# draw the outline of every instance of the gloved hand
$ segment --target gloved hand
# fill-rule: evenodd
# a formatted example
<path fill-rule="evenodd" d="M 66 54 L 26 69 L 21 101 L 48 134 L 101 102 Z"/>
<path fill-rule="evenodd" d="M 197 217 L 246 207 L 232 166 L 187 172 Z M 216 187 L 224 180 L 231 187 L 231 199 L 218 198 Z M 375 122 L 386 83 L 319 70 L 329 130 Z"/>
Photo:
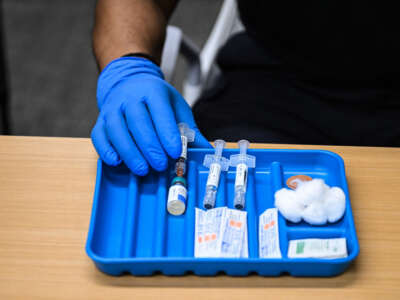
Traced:
<path fill-rule="evenodd" d="M 199 147 L 210 147 L 209 143 L 199 131 L 196 125 L 190 108 L 178 91 L 163 79 L 163 75 L 159 67 L 147 59 L 132 57 L 124 57 L 112 61 L 101 73 L 98 80 L 97 97 L 100 113 L 91 135 L 93 143 L 102 160 L 109 165 L 118 165 L 122 160 L 134 174 L 141 175 L 147 174 L 150 166 L 159 172 L 165 170 L 168 164 L 167 154 L 176 160 L 180 155 L 182 148 L 179 130 L 177 124 L 181 122 L 185 123 L 196 132 L 195 140 L 190 146 Z"/>

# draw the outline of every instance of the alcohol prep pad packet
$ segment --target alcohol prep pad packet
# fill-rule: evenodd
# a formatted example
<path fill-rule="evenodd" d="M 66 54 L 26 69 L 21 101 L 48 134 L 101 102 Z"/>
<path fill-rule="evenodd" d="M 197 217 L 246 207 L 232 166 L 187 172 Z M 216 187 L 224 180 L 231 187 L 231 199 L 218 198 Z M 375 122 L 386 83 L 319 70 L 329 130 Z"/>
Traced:
<path fill-rule="evenodd" d="M 275 208 L 271 208 L 266 210 L 260 215 L 259 220 L 259 254 L 260 258 L 282 258 L 280 247 L 279 237 L 278 220 L 278 210 Z"/>
<path fill-rule="evenodd" d="M 195 214 L 196 218 L 195 227 L 195 257 L 248 257 L 247 232 L 247 213 L 248 212 L 230 209 L 226 207 L 220 207 L 205 211 L 196 207 Z"/>
<path fill-rule="evenodd" d="M 226 211 L 225 207 L 221 207 L 206 211 L 196 208 L 195 215 L 196 213 L 195 232 L 195 257 L 218 257 L 220 252 L 222 240 L 221 233 L 221 224 L 226 218 Z"/>
<path fill-rule="evenodd" d="M 222 236 L 222 232 L 221 227 L 225 221 L 227 213 L 225 207 L 219 207 L 205 212 L 205 230 L 204 243 L 206 247 L 204 249 L 203 255 L 211 257 L 219 257 L 221 252 Z"/>
<path fill-rule="evenodd" d="M 221 235 L 222 239 L 220 257 L 234 257 L 238 258 L 241 257 L 242 250 L 243 246 L 243 242 L 245 237 L 245 231 L 247 228 L 246 224 L 247 218 L 247 212 L 234 209 L 228 209 L 227 207 L 225 216 L 227 217 L 223 221 L 221 229 L 222 233 Z M 247 247 L 247 244 L 244 246 Z"/>
<path fill-rule="evenodd" d="M 293 240 L 289 241 L 288 258 L 310 258 L 333 259 L 347 257 L 347 247 L 345 238 L 333 238 L 331 239 L 309 239 Z"/>

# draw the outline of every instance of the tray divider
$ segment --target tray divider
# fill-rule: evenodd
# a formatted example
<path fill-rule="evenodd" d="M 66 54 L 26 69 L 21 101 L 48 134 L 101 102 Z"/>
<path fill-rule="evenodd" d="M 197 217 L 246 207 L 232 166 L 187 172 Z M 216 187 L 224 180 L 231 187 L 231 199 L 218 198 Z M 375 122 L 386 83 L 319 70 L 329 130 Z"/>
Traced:
<path fill-rule="evenodd" d="M 129 184 L 127 196 L 128 197 L 127 202 L 126 208 L 124 216 L 124 223 L 123 232 L 124 230 L 121 246 L 121 257 L 125 258 L 135 256 L 134 246 L 136 237 L 136 232 L 138 212 L 139 211 L 138 204 L 138 186 L 139 182 L 137 176 L 130 174 Z"/>
<path fill-rule="evenodd" d="M 274 200 L 274 196 L 275 192 L 283 187 L 283 174 L 284 176 L 283 169 L 281 163 L 274 161 L 276 162 L 272 162 L 271 166 L 272 188 L 272 196 Z M 287 258 L 288 242 L 288 238 L 286 221 L 278 211 L 279 236 L 279 240 L 281 253 L 283 258 Z"/>
<path fill-rule="evenodd" d="M 198 175 L 197 164 L 195 161 L 191 160 L 188 165 L 188 173 L 187 177 L 188 187 L 188 194 L 187 205 L 185 215 L 185 248 L 184 253 L 186 257 L 194 257 L 194 240 L 195 218 L 195 214 L 196 200 L 198 193 L 197 189 L 198 181 Z"/>
<path fill-rule="evenodd" d="M 300 227 L 294 226 L 288 226 L 287 228 L 288 236 L 292 239 L 320 238 L 324 239 L 333 238 L 346 237 L 346 228 L 340 228 L 330 227 L 328 222 L 328 224 L 321 226 Z"/>
<path fill-rule="evenodd" d="M 166 255 L 166 245 L 167 223 L 167 210 L 166 205 L 167 199 L 168 179 L 167 181 L 168 176 L 167 172 L 162 172 L 164 173 L 160 173 L 157 181 L 158 185 L 157 192 L 157 204 L 155 218 L 154 222 L 156 223 L 155 230 L 155 239 L 154 244 L 153 253 L 155 257 L 162 257 Z"/>
<path fill-rule="evenodd" d="M 205 185 L 202 184 L 202 182 L 201 177 L 202 177 L 199 165 L 197 165 L 198 170 L 196 170 L 196 175 L 194 179 L 196 180 L 196 186 L 197 188 L 195 198 L 195 207 L 197 207 L 201 209 L 203 209 L 203 200 L 204 194 L 202 193 L 205 189 Z"/>
<path fill-rule="evenodd" d="M 248 174 L 248 180 L 246 196 L 246 202 L 245 206 L 248 214 L 247 218 L 248 222 L 247 226 L 248 234 L 248 238 L 249 258 L 258 258 L 258 247 L 259 249 L 258 242 L 258 224 L 259 218 L 257 214 L 256 194 L 255 183 L 256 185 L 255 175 L 255 171 L 251 170 Z"/>

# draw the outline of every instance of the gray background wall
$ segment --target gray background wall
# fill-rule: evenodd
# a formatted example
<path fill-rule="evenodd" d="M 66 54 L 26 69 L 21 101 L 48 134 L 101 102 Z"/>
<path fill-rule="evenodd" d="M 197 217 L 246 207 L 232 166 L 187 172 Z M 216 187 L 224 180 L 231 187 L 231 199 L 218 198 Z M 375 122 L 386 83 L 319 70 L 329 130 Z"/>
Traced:
<path fill-rule="evenodd" d="M 88 137 L 98 114 L 95 97 L 97 70 L 91 48 L 91 37 L 95 0 L 3 0 L 3 20 L 5 39 L 5 49 L 9 71 L 12 130 L 12 134 L 19 135 L 60 136 Z M 204 43 L 211 29 L 220 7 L 222 0 L 181 0 L 170 22 L 178 26 L 200 46 Z M 179 90 L 185 68 L 184 63 L 179 60 L 177 73 L 174 83 Z"/>

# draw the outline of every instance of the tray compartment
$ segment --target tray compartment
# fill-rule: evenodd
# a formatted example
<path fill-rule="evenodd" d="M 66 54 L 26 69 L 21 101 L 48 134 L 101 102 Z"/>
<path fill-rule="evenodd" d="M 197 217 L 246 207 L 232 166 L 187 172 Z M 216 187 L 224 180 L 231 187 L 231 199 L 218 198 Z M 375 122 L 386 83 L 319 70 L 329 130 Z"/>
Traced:
<path fill-rule="evenodd" d="M 98 164 L 98 172 L 97 177 L 102 177 L 97 186 L 96 196 L 102 197 L 100 201 L 96 201 L 93 212 L 94 214 L 92 219 L 93 239 L 91 245 L 93 253 L 99 257 L 118 258 L 125 254 L 125 250 L 123 250 L 125 227 L 125 214 L 129 199 L 128 194 L 131 177 L 126 175 L 126 168 L 122 166 L 114 168 L 107 167 L 100 162 Z"/>
<path fill-rule="evenodd" d="M 165 172 L 160 174 L 158 180 L 158 188 L 156 191 L 157 194 L 156 199 L 156 207 L 154 211 L 156 212 L 154 223 L 155 223 L 155 238 L 154 249 L 153 254 L 154 252 L 154 257 L 162 257 L 166 255 L 166 248 L 167 226 L 167 212 L 165 208 L 166 207 L 167 191 L 167 173 Z"/>
<path fill-rule="evenodd" d="M 138 178 L 138 197 L 131 195 L 129 200 L 138 199 L 135 214 L 129 215 L 130 221 L 135 220 L 136 235 L 133 241 L 133 247 L 134 251 L 131 251 L 130 256 L 135 257 L 150 257 L 157 256 L 155 252 L 163 253 L 163 242 L 158 242 L 162 248 L 156 251 L 156 237 L 161 235 L 156 234 L 165 230 L 165 213 L 161 211 L 159 203 L 160 204 L 165 207 L 165 195 L 166 182 L 164 174 L 160 175 L 152 173 L 149 176 Z M 164 197 L 158 198 L 158 194 Z M 160 181 L 164 185 L 159 185 Z M 161 227 L 157 227 L 158 224 Z M 162 216 L 159 215 L 161 212 Z"/>
<path fill-rule="evenodd" d="M 274 207 L 274 198 L 275 192 L 283 187 L 283 172 L 281 163 L 276 161 L 271 163 L 272 182 L 271 189 L 272 193 L 271 197 L 272 199 L 272 203 L 271 207 Z M 287 237 L 287 230 L 286 221 L 281 214 L 278 213 L 279 238 L 281 254 L 283 259 L 287 257 L 288 242 Z"/>
<path fill-rule="evenodd" d="M 249 258 L 258 258 L 258 219 L 256 195 L 255 184 L 255 172 L 251 169 L 248 174 L 248 183 L 247 187 L 246 196 L 245 208 L 247 212 L 248 242 Z M 231 188 L 231 190 L 234 190 L 234 182 Z"/>
<path fill-rule="evenodd" d="M 129 184 L 127 197 L 126 201 L 127 201 L 125 212 L 124 221 L 123 236 L 121 248 L 121 257 L 126 258 L 133 256 L 135 248 L 136 241 L 135 241 L 137 234 L 136 235 L 137 225 L 137 217 L 139 209 L 138 205 L 140 201 L 139 199 L 139 190 L 138 192 L 139 185 L 138 178 L 130 174 L 129 179 Z"/>
<path fill-rule="evenodd" d="M 185 257 L 194 257 L 194 238 L 195 216 L 195 210 L 196 196 L 198 192 L 197 176 L 198 168 L 197 163 L 193 160 L 188 163 L 188 177 L 187 175 L 188 182 L 193 183 L 188 186 L 188 193 L 187 206 L 186 211 L 184 216 L 185 218 L 185 227 L 186 233 L 184 245 L 185 245 Z"/>

